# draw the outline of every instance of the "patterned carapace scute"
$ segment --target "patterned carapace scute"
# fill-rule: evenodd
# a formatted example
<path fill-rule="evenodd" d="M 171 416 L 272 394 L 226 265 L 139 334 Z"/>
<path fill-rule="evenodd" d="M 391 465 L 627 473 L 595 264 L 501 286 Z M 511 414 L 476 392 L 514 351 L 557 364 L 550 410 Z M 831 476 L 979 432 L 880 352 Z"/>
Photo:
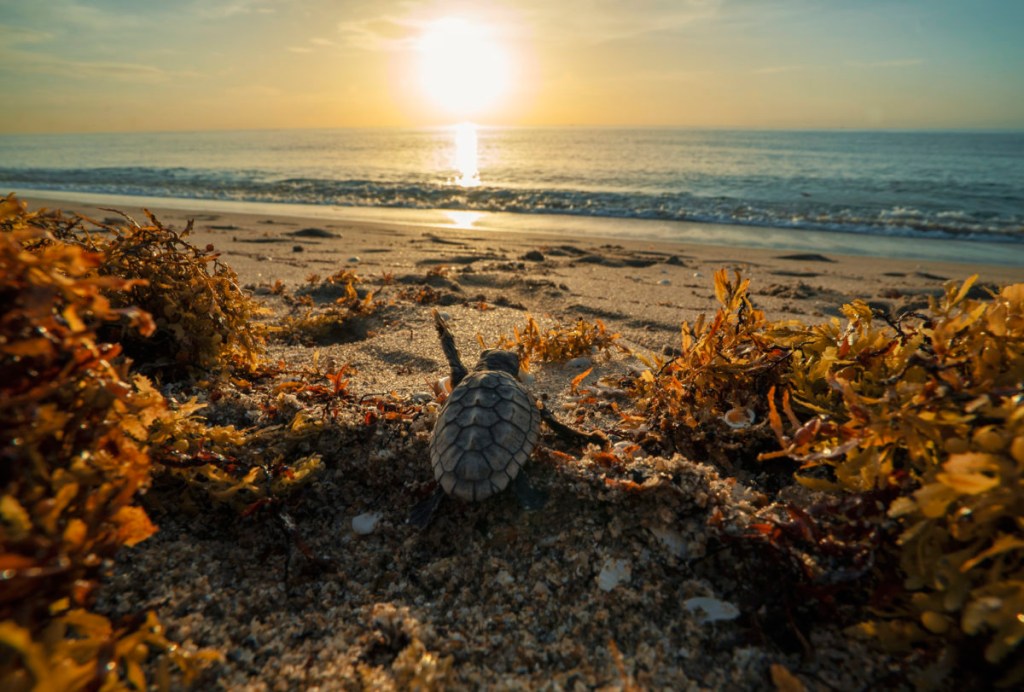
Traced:
<path fill-rule="evenodd" d="M 541 414 L 533 398 L 516 378 L 506 372 L 485 370 L 470 373 L 452 392 L 440 414 L 430 442 L 430 455 L 434 475 L 446 494 L 468 501 L 479 501 L 503 490 L 515 479 L 538 443 L 540 432 Z"/>

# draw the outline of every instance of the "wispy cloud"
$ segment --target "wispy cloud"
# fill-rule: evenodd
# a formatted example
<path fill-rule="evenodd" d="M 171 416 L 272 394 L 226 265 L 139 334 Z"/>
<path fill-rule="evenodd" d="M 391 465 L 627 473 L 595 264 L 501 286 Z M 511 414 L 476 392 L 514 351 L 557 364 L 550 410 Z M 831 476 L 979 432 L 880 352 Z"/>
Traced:
<path fill-rule="evenodd" d="M 95 80 L 100 79 L 119 82 L 152 83 L 164 82 L 173 78 L 196 76 L 193 72 L 166 70 L 156 66 L 131 62 L 79 60 L 64 58 L 58 56 L 9 48 L 0 48 L 0 70 L 53 75 L 72 80 Z"/>
<path fill-rule="evenodd" d="M 352 47 L 370 51 L 388 51 L 407 50 L 412 48 L 421 25 L 413 20 L 402 20 L 387 15 L 346 21 L 338 24 L 338 30 L 341 40 Z"/>
<path fill-rule="evenodd" d="M 786 73 L 803 71 L 809 68 L 804 65 L 780 65 L 778 66 L 765 66 L 751 70 L 752 74 L 762 75 Z"/>
<path fill-rule="evenodd" d="M 41 44 L 51 40 L 55 37 L 52 33 L 39 31 L 12 26 L 4 24 L 0 24 L 0 45 L 11 47 L 11 46 Z"/>
<path fill-rule="evenodd" d="M 187 72 L 171 72 L 155 66 L 142 64 L 108 61 L 88 61 L 56 60 L 51 64 L 47 65 L 40 63 L 38 66 L 41 71 L 47 71 L 63 76 L 81 79 L 108 78 L 115 81 L 130 82 L 147 82 L 152 83 L 163 82 L 174 76 L 186 76 Z"/>
<path fill-rule="evenodd" d="M 902 59 L 862 62 L 864 61 L 847 61 L 847 66 L 853 67 L 874 69 L 897 68 L 918 66 L 925 63 L 924 59 L 916 58 Z"/>
<path fill-rule="evenodd" d="M 320 48 L 329 48 L 339 46 L 338 42 L 336 41 L 321 37 L 310 37 L 307 45 L 295 45 L 286 47 L 288 51 L 299 54 L 309 54 Z"/>
<path fill-rule="evenodd" d="M 725 0 L 640 0 L 627 4 L 610 0 L 565 0 L 556 4 L 546 0 L 525 0 L 516 4 L 514 9 L 487 4 L 470 4 L 465 12 L 453 10 L 449 14 L 488 23 L 505 39 L 529 38 L 547 42 L 599 44 L 618 40 L 633 39 L 656 33 L 668 34 L 699 22 L 718 17 Z M 431 22 L 438 18 L 435 5 L 424 3 L 419 7 L 405 7 L 406 13 L 400 18 L 394 13 L 384 11 L 343 21 L 338 24 L 339 35 L 343 43 L 360 49 L 372 51 L 401 51 L 413 48 L 418 34 Z"/>
<path fill-rule="evenodd" d="M 673 68 L 666 68 L 662 69 L 646 69 L 634 71 L 627 73 L 620 73 L 603 76 L 598 84 L 599 89 L 613 83 L 632 84 L 642 83 L 657 84 L 681 84 L 697 82 L 713 74 L 712 70 L 693 70 Z"/>
<path fill-rule="evenodd" d="M 277 14 L 279 9 L 275 5 L 283 2 L 285 0 L 194 0 L 191 12 L 207 19 L 227 19 L 248 14 Z"/>
<path fill-rule="evenodd" d="M 914 67 L 925 63 L 924 59 L 905 59 L 878 61 L 848 61 L 841 63 L 847 67 L 863 69 L 881 69 Z M 763 66 L 751 70 L 751 74 L 760 75 L 766 75 L 799 72 L 815 69 L 815 66 L 807 65 L 794 64 L 788 65 Z"/>
<path fill-rule="evenodd" d="M 115 12 L 101 7 L 102 3 L 90 2 L 80 2 L 76 0 L 48 0 L 44 2 L 21 2 L 5 1 L 0 3 L 5 22 L 12 26 L 31 27 L 55 34 L 66 35 L 73 32 L 79 34 L 83 32 L 96 33 L 113 32 L 137 29 L 145 24 L 145 16 L 153 14 L 149 12 L 135 12 L 128 10 Z"/>
<path fill-rule="evenodd" d="M 141 20 L 132 12 L 111 12 L 92 5 L 70 0 L 54 0 L 46 3 L 41 3 L 52 17 L 52 21 L 94 31 L 115 31 L 136 28 L 141 25 Z"/>
<path fill-rule="evenodd" d="M 239 98 L 276 98 L 281 96 L 285 93 L 279 88 L 262 85 L 242 85 L 228 88 L 225 92 L 226 95 Z"/>
<path fill-rule="evenodd" d="M 689 26 L 719 17 L 724 0 L 642 0 L 630 3 L 621 3 L 610 0 L 595 2 L 565 2 L 561 3 L 537 2 L 525 12 L 542 37 L 561 40 L 570 39 L 595 44 L 637 38 L 652 34 L 668 34 Z"/>
<path fill-rule="evenodd" d="M 241 15 L 254 14 L 272 14 L 277 11 L 269 0 L 203 0 L 195 5 L 198 16 L 208 19 L 225 19 Z"/>

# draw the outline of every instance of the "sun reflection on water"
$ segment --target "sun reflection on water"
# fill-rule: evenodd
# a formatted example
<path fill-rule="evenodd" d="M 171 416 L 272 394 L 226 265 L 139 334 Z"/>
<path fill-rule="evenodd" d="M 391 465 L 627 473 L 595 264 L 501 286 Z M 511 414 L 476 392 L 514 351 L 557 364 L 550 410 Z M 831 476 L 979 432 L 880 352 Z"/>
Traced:
<path fill-rule="evenodd" d="M 468 188 L 480 186 L 480 176 L 478 166 L 477 128 L 475 124 L 467 122 L 454 126 L 455 138 L 454 161 L 454 168 L 457 174 L 453 181 L 455 185 Z"/>
<path fill-rule="evenodd" d="M 473 227 L 476 222 L 485 215 L 481 212 L 449 210 L 443 210 L 444 215 L 446 216 L 454 227 L 462 229 L 468 229 Z"/>

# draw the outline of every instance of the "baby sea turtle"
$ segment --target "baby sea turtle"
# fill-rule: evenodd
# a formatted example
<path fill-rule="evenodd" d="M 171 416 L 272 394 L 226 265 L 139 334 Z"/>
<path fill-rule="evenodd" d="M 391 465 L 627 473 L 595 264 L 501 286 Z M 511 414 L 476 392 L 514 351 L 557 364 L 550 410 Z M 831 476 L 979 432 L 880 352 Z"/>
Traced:
<path fill-rule="evenodd" d="M 428 524 L 440 502 L 447 495 L 467 501 L 480 501 L 512 485 L 523 506 L 532 510 L 543 504 L 544 496 L 530 487 L 522 468 L 538 443 L 542 419 L 557 434 L 577 444 L 593 443 L 604 445 L 608 441 L 601 432 L 583 433 L 563 424 L 529 393 L 519 380 L 520 358 L 513 350 L 485 349 L 471 373 L 462 363 L 452 334 L 443 318 L 434 310 L 434 320 L 444 354 L 450 366 L 452 390 L 439 415 L 432 433 L 429 447 L 432 469 L 439 486 L 432 496 L 415 505 L 408 522 L 421 528 Z"/>

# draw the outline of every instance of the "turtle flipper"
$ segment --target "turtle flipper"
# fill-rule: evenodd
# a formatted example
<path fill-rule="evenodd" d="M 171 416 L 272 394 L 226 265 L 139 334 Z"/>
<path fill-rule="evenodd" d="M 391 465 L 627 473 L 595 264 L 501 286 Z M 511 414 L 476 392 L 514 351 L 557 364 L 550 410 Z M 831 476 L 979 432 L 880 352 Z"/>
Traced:
<path fill-rule="evenodd" d="M 588 433 L 582 432 L 568 426 L 558 420 L 542 403 L 539 407 L 543 421 L 558 435 L 571 443 L 581 446 L 588 444 L 595 444 L 602 447 L 608 446 L 609 442 L 606 436 L 601 431 L 595 431 Z"/>
<path fill-rule="evenodd" d="M 547 493 L 534 487 L 530 482 L 527 474 L 521 471 L 512 482 L 513 491 L 522 508 L 527 511 L 535 511 L 543 508 L 547 502 Z"/>
<path fill-rule="evenodd" d="M 444 320 L 435 308 L 432 312 L 436 329 L 440 340 L 443 352 L 451 370 L 450 381 L 453 390 L 465 377 L 468 371 L 461 361 L 454 337 Z"/>
<path fill-rule="evenodd" d="M 431 521 L 438 507 L 445 496 L 443 491 L 439 485 L 432 494 L 425 499 L 414 505 L 410 512 L 407 523 L 421 530 L 426 528 Z"/>

